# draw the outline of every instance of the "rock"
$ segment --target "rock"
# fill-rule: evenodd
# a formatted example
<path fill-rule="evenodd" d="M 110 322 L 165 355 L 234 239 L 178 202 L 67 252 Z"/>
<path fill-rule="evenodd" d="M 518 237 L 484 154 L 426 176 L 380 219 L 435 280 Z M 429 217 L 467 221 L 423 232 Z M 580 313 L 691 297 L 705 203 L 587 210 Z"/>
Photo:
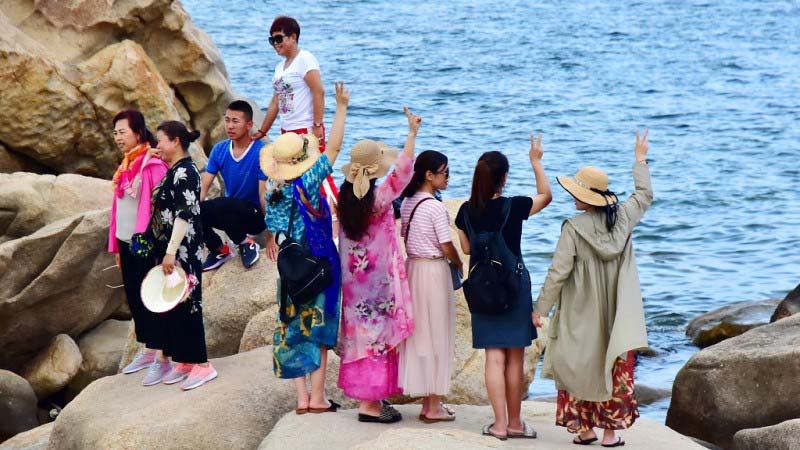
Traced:
<path fill-rule="evenodd" d="M 667 389 L 656 388 L 641 384 L 635 384 L 635 393 L 637 400 L 640 405 L 649 405 L 663 399 L 670 397 L 671 391 Z"/>
<path fill-rule="evenodd" d="M 800 283 L 798 286 L 793 290 L 783 299 L 775 310 L 770 319 L 770 323 L 800 312 Z"/>
<path fill-rule="evenodd" d="M 800 419 L 792 419 L 772 426 L 754 429 L 747 429 L 737 432 L 734 436 L 734 444 L 733 448 L 736 450 L 760 450 L 764 449 L 777 450 L 795 450 L 800 448 Z"/>
<path fill-rule="evenodd" d="M 273 339 L 276 322 L 276 317 L 278 309 L 278 305 L 273 305 L 266 310 L 259 313 L 252 318 L 248 323 L 243 334 L 238 351 L 240 353 L 252 350 L 256 348 L 273 344 Z"/>
<path fill-rule="evenodd" d="M 120 361 L 118 368 L 117 373 L 121 373 L 124 367 L 130 363 L 142 345 L 136 341 L 134 322 L 131 320 L 128 330 Z"/>
<path fill-rule="evenodd" d="M 692 320 L 687 327 L 686 334 L 694 344 L 702 348 L 708 347 L 724 340 L 741 334 L 753 328 L 769 323 L 769 317 L 781 299 L 769 299 L 755 302 L 744 302 L 736 303 L 711 311 Z"/>
<path fill-rule="evenodd" d="M 0 173 L 29 172 L 44 173 L 48 173 L 48 169 L 44 166 L 39 164 L 34 161 L 19 154 L 12 153 L 4 146 L 0 143 Z"/>
<path fill-rule="evenodd" d="M 215 271 L 205 272 L 203 276 L 203 313 L 209 357 L 219 357 L 234 354 L 239 350 L 245 329 L 252 318 L 276 303 L 277 271 L 276 264 L 268 260 L 265 250 L 261 250 L 259 261 L 249 269 L 244 268 L 238 255 Z"/>
<path fill-rule="evenodd" d="M 108 208 L 111 203 L 111 185 L 109 181 L 77 175 L 68 174 L 57 176 L 19 172 L 12 174 L 0 174 L 0 243 L 29 235 L 50 223 L 87 211 Z"/>
<path fill-rule="evenodd" d="M 121 449 L 174 448 L 256 448 L 278 420 L 287 412 L 293 413 L 296 402 L 296 393 L 290 381 L 277 379 L 272 375 L 272 347 L 268 346 L 244 353 L 211 361 L 219 373 L 218 378 L 196 390 L 183 392 L 175 385 L 159 385 L 145 388 L 140 385 L 142 376 L 121 374 L 96 380 L 63 409 L 56 422 L 51 439 L 49 450 L 101 448 L 108 450 Z"/>
<path fill-rule="evenodd" d="M 286 414 L 275 426 L 272 431 L 260 445 L 258 450 L 276 450 L 286 448 L 288 442 L 294 449 L 316 449 L 323 448 L 328 450 L 349 449 L 471 449 L 497 448 L 554 449 L 562 450 L 573 446 L 569 441 L 574 437 L 562 428 L 555 426 L 555 406 L 547 403 L 525 402 L 523 406 L 523 415 L 526 421 L 538 431 L 538 438 L 532 442 L 526 439 L 513 439 L 503 442 L 480 434 L 481 427 L 492 421 L 492 412 L 489 406 L 454 405 L 457 421 L 432 424 L 425 424 L 417 419 L 419 405 L 397 405 L 404 418 L 402 422 L 389 426 L 361 423 L 357 421 L 357 410 L 344 410 L 334 414 L 304 415 Z M 646 448 L 651 450 L 702 449 L 699 445 L 658 423 L 645 419 L 638 419 L 632 428 L 623 433 L 630 448 Z"/>
<path fill-rule="evenodd" d="M 667 415 L 666 424 L 682 434 L 695 437 L 725 448 L 731 448 L 734 434 L 739 430 L 769 426 L 800 416 L 800 388 L 796 374 L 800 372 L 800 315 L 796 315 L 768 325 L 756 328 L 703 350 L 694 355 L 679 372 L 674 382 L 671 403 Z"/>
<path fill-rule="evenodd" d="M 123 301 L 120 305 L 118 309 L 112 313 L 109 317 L 109 319 L 124 321 L 128 321 L 132 320 L 132 315 L 127 301 Z M 118 289 L 122 289 L 121 287 Z"/>
<path fill-rule="evenodd" d="M 32 387 L 25 379 L 14 373 L 6 370 L 0 370 L 0 442 L 5 440 L 17 434 L 31 429 L 38 426 L 36 413 L 37 399 Z"/>
<path fill-rule="evenodd" d="M 30 358 L 56 335 L 61 333 L 77 336 L 97 325 L 115 311 L 124 300 L 124 292 L 106 287 L 121 284 L 118 270 L 102 270 L 114 265 L 114 257 L 106 252 L 109 217 L 109 209 L 83 213 L 49 224 L 30 235 L 0 243 L 0 349 L 0 368 L 14 369 Z"/>
<path fill-rule="evenodd" d="M 21 375 L 29 382 L 37 396 L 40 400 L 46 398 L 64 388 L 77 374 L 82 362 L 82 355 L 76 343 L 67 334 L 58 334 L 51 343 L 22 368 Z"/>
<path fill-rule="evenodd" d="M 213 142 L 225 138 L 222 122 L 225 106 L 239 96 L 233 92 L 220 53 L 206 34 L 194 26 L 179 2 L 168 0 L 133 0 L 124 2 L 37 0 L 9 0 L 0 4 L 0 103 L 0 140 L 11 154 L 21 155 L 58 173 L 70 172 L 110 178 L 120 158 L 109 132 L 109 115 L 127 106 L 139 108 L 145 114 L 152 129 L 164 119 L 183 120 L 202 132 L 200 145 L 208 149 Z"/>
<path fill-rule="evenodd" d="M 116 320 L 107 320 L 79 338 L 77 344 L 82 356 L 82 362 L 77 373 L 68 386 L 66 397 L 67 401 L 71 400 L 87 386 L 97 379 L 117 373 L 131 322 Z"/>
<path fill-rule="evenodd" d="M 37 427 L 25 432 L 16 435 L 12 438 L 0 444 L 0 450 L 46 450 L 54 424 L 52 422 Z"/>

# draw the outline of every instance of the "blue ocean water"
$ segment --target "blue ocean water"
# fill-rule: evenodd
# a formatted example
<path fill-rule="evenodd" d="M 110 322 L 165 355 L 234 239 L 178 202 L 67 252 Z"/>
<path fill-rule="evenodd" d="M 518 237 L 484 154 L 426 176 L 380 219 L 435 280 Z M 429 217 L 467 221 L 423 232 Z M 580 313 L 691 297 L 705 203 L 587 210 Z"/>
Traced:
<path fill-rule="evenodd" d="M 333 80 L 345 80 L 352 91 L 344 149 L 363 138 L 379 139 L 401 147 L 405 134 L 404 104 L 424 118 L 417 149 L 436 149 L 450 156 L 451 182 L 447 197 L 468 197 L 472 169 L 482 151 L 503 150 L 512 161 L 507 193 L 525 195 L 536 191 L 527 156 L 530 132 L 544 132 L 545 166 L 554 191 L 554 203 L 525 225 L 523 248 L 536 293 L 543 280 L 564 218 L 574 213 L 572 200 L 555 182 L 555 175 L 571 175 L 582 165 L 596 165 L 609 171 L 612 189 L 626 196 L 632 191 L 634 129 L 650 127 L 651 165 L 656 199 L 634 236 L 651 343 L 658 356 L 641 359 L 637 369 L 637 383 L 668 389 L 681 366 L 696 350 L 683 335 L 687 322 L 699 314 L 732 302 L 782 296 L 800 281 L 800 45 L 800 3 L 793 1 L 698 0 L 555 2 L 401 1 L 314 1 L 276 2 L 184 0 L 185 8 L 220 48 L 235 90 L 265 107 L 271 95 L 271 75 L 279 59 L 267 42 L 269 24 L 277 14 L 296 16 L 302 27 L 300 44 L 319 59 L 327 92 L 326 122 L 333 118 Z M 552 381 L 537 379 L 530 388 L 531 397 L 554 395 Z M 645 416 L 663 421 L 668 400 L 641 409 Z"/>

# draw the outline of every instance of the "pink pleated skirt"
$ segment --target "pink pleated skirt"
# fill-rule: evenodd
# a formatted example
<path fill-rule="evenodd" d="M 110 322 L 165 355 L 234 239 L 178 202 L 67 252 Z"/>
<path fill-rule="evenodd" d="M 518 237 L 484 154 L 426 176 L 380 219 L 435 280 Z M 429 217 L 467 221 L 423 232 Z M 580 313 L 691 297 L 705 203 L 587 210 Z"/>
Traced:
<path fill-rule="evenodd" d="M 447 395 L 449 391 L 454 358 L 455 324 L 455 299 L 450 269 L 445 259 L 409 258 L 406 263 L 415 323 L 415 330 L 399 347 L 399 385 L 405 394 L 410 396 Z"/>

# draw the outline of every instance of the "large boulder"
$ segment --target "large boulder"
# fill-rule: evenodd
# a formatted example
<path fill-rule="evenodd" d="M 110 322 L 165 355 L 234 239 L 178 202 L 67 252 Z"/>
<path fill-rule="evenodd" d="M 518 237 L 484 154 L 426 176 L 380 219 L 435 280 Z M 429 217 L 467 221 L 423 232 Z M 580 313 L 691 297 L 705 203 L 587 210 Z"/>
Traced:
<path fill-rule="evenodd" d="M 796 450 L 800 448 L 800 419 L 792 419 L 772 426 L 754 429 L 747 429 L 737 432 L 734 436 L 734 450 L 761 450 L 765 449 L 774 450 Z"/>
<path fill-rule="evenodd" d="M 324 449 L 328 450 L 351 449 L 454 449 L 515 448 L 550 450 L 562 450 L 575 446 L 569 442 L 574 437 L 562 428 L 555 426 L 555 406 L 549 403 L 523 402 L 523 418 L 538 431 L 538 438 L 534 441 L 523 439 L 512 439 L 502 442 L 494 438 L 481 435 L 481 427 L 492 422 L 492 411 L 490 406 L 453 405 L 457 416 L 456 421 L 433 424 L 426 424 L 418 420 L 419 405 L 397 405 L 403 416 L 402 422 L 389 426 L 357 422 L 357 410 L 344 410 L 334 414 L 304 415 L 286 414 L 275 426 L 272 431 L 260 445 L 258 450 L 282 450 L 290 446 L 294 449 Z M 704 448 L 653 420 L 639 419 L 633 427 L 623 433 L 629 447 L 653 450 L 687 450 Z"/>
<path fill-rule="evenodd" d="M 67 174 L 56 176 L 20 172 L 11 174 L 0 173 L 0 243 L 29 235 L 46 225 L 82 212 L 107 208 L 111 205 L 111 185 L 109 181 L 79 175 Z"/>
<path fill-rule="evenodd" d="M 49 224 L 32 234 L 0 244 L 0 349 L 0 368 L 16 368 L 31 357 L 55 336 L 62 333 L 75 337 L 97 325 L 115 311 L 124 300 L 124 292 L 107 287 L 121 284 L 118 270 L 102 270 L 114 265 L 114 257 L 106 252 L 108 233 L 109 209 L 78 214 Z"/>
<path fill-rule="evenodd" d="M 679 372 L 674 382 L 671 402 L 667 416 L 666 424 L 682 434 L 695 437 L 725 448 L 731 447 L 734 435 L 737 431 L 748 428 L 759 428 L 776 424 L 789 419 L 800 417 L 800 386 L 796 376 L 800 369 L 800 314 L 757 328 L 703 350 L 694 355 Z"/>
<path fill-rule="evenodd" d="M 111 115 L 124 107 L 134 107 L 143 111 L 151 127 L 166 119 L 183 120 L 202 132 L 201 145 L 207 148 L 215 141 L 225 138 L 222 117 L 226 105 L 236 98 L 219 52 L 209 37 L 194 25 L 178 0 L 133 0 L 124 2 L 39 0 L 10 0 L 0 3 L 0 118 L 0 138 L 9 153 L 21 155 L 58 173 L 71 172 L 108 178 L 114 171 L 120 157 L 109 132 Z"/>
<path fill-rule="evenodd" d="M 775 310 L 770 319 L 770 323 L 800 312 L 800 284 L 797 285 L 780 303 Z"/>
<path fill-rule="evenodd" d="M 713 345 L 724 340 L 741 334 L 753 328 L 764 325 L 770 322 L 770 316 L 781 300 L 776 298 L 752 302 L 743 302 L 731 304 L 711 311 L 695 318 L 687 325 L 686 334 L 696 346 L 703 348 Z"/>
<path fill-rule="evenodd" d="M 12 438 L 0 443 L 0 450 L 46 450 L 53 427 L 53 423 L 51 422 L 16 435 Z"/>
<path fill-rule="evenodd" d="M 113 320 L 106 320 L 96 327 L 79 338 L 77 344 L 82 356 L 82 362 L 77 373 L 68 385 L 66 397 L 70 400 L 79 394 L 84 388 L 97 379 L 117 373 L 131 322 L 127 321 Z"/>
<path fill-rule="evenodd" d="M 25 379 L 14 373 L 6 370 L 0 370 L 0 442 L 5 440 L 17 434 L 31 429 L 38 426 L 37 413 L 37 399 L 32 387 Z"/>
<path fill-rule="evenodd" d="M 261 347 L 273 344 L 274 333 L 278 308 L 277 304 L 257 314 L 249 321 L 244 331 L 239 347 L 239 352 L 246 352 Z"/>
<path fill-rule="evenodd" d="M 40 400 L 48 397 L 64 388 L 77 374 L 82 362 L 82 355 L 77 345 L 69 335 L 59 334 L 30 361 L 24 365 L 20 373 L 30 384 Z"/>
<path fill-rule="evenodd" d="M 49 450 L 100 448 L 108 450 L 122 449 L 177 448 L 183 449 L 206 448 L 256 448 L 284 413 L 294 410 L 296 403 L 295 389 L 290 381 L 277 379 L 272 375 L 272 346 L 267 346 L 248 352 L 211 361 L 219 374 L 218 378 L 195 390 L 183 392 L 175 385 L 141 386 L 142 374 L 110 376 L 93 382 L 64 408 L 56 420 L 49 446 Z"/>

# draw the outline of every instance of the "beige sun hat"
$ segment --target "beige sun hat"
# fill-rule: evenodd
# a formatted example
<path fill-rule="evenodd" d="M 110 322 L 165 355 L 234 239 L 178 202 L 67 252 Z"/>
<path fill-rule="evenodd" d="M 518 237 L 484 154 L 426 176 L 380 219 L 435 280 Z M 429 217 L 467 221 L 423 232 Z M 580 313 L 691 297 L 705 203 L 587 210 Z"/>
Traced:
<path fill-rule="evenodd" d="M 590 166 L 584 166 L 579 169 L 574 178 L 563 176 L 557 177 L 558 183 L 575 198 L 582 202 L 593 206 L 604 207 L 610 204 L 614 204 L 618 201 L 617 196 L 608 190 L 609 179 L 606 173 L 602 170 L 598 168 Z"/>
<path fill-rule="evenodd" d="M 369 190 L 370 180 L 379 178 L 385 176 L 398 158 L 398 149 L 389 147 L 384 143 L 366 139 L 357 142 L 352 148 L 350 152 L 350 162 L 341 167 L 347 181 L 353 184 L 353 191 L 355 196 L 360 199 L 364 197 Z"/>
<path fill-rule="evenodd" d="M 291 180 L 299 177 L 312 167 L 320 156 L 318 138 L 312 134 L 299 135 L 292 132 L 288 132 L 276 138 L 274 142 L 265 146 L 260 155 L 260 166 L 265 175 L 275 180 Z"/>
<path fill-rule="evenodd" d="M 191 292 L 191 287 L 185 272 L 180 266 L 176 265 L 172 274 L 168 276 L 163 273 L 162 265 L 157 265 L 148 272 L 141 285 L 141 298 L 144 305 L 149 311 L 156 313 L 161 313 L 169 311 L 188 298 Z"/>

